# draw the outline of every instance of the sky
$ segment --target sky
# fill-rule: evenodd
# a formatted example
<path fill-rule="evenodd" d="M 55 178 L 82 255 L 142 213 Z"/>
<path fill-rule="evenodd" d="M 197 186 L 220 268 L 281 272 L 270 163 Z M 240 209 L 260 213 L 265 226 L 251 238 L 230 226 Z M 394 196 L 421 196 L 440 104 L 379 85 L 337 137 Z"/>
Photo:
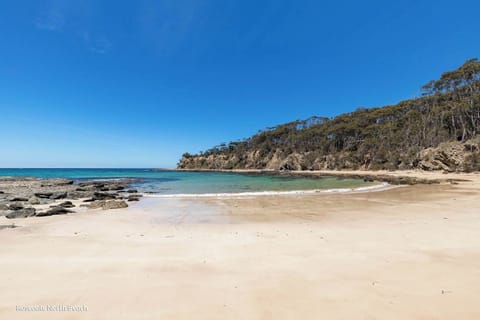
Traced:
<path fill-rule="evenodd" d="M 419 87 L 447 70 L 456 68 L 469 58 L 480 57 L 480 2 L 471 0 L 362 1 L 248 0 L 140 0 L 136 1 L 64 0 L 1 0 L 0 5 L 0 167 L 174 167 L 184 152 L 195 153 L 221 143 L 245 138 L 264 128 L 314 115 L 331 117 L 363 107 L 383 106 L 420 95 Z"/>

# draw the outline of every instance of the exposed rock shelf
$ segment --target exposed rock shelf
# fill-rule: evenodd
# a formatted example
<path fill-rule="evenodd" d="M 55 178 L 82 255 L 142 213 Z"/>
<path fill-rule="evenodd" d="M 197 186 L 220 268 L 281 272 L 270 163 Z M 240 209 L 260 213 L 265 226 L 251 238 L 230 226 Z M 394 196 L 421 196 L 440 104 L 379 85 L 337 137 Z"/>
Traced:
<path fill-rule="evenodd" d="M 88 181 L 75 184 L 73 180 L 52 178 L 53 179 L 43 179 L 31 177 L 0 177 L 0 216 L 4 216 L 9 219 L 47 216 L 74 213 L 77 211 L 74 209 L 80 206 L 91 209 L 102 208 L 103 210 L 125 208 L 129 206 L 127 202 L 139 201 L 142 196 L 137 190 L 129 188 L 130 184 L 136 180 L 130 179 L 124 179 L 112 181 Z M 78 202 L 85 202 L 79 205 Z"/>

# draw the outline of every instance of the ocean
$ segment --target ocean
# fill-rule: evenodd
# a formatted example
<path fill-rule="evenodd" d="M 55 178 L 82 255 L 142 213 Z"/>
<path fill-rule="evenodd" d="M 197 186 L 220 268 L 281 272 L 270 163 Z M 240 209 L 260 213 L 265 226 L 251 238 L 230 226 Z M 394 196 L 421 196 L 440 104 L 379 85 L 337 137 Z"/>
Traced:
<path fill-rule="evenodd" d="M 316 178 L 280 176 L 232 173 L 202 172 L 162 171 L 150 169 L 76 169 L 72 168 L 66 169 L 31 169 L 16 169 L 0 168 L 0 176 L 29 176 L 41 178 L 66 178 L 76 180 L 133 178 L 138 180 L 131 185 L 142 192 L 153 193 L 161 195 L 196 194 L 250 193 L 267 192 L 343 189 L 366 187 L 374 184 L 358 179 L 327 177 Z"/>

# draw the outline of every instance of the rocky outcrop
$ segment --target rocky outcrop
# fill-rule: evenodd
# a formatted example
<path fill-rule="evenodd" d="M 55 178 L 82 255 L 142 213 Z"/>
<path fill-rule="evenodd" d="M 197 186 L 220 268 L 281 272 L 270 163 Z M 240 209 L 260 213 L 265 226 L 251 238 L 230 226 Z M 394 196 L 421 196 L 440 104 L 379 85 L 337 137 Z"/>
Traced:
<path fill-rule="evenodd" d="M 10 219 L 21 218 L 25 218 L 35 216 L 39 217 L 72 213 L 75 205 L 72 201 L 64 201 L 59 203 L 59 200 L 70 200 L 87 199 L 86 201 L 96 203 L 92 207 L 97 206 L 103 209 L 115 209 L 128 207 L 126 201 L 138 201 L 142 195 L 137 190 L 128 188 L 132 182 L 137 181 L 132 179 L 124 179 L 112 181 L 86 181 L 76 184 L 74 181 L 65 179 L 43 179 L 27 177 L 0 177 L 0 187 L 3 191 L 0 195 L 0 216 L 5 216 Z M 48 204 L 50 208 L 45 209 Z"/>
<path fill-rule="evenodd" d="M 368 155 L 359 161 L 353 154 L 346 152 L 333 155 L 320 155 L 315 152 L 297 153 L 299 152 L 286 153 L 280 150 L 272 152 L 263 152 L 258 150 L 253 152 L 248 152 L 240 159 L 234 154 L 230 159 L 226 154 L 203 156 L 183 156 L 178 165 L 178 169 L 203 169 L 218 170 L 241 169 L 261 169 L 286 171 L 309 170 L 331 170 L 352 169 L 375 170 L 377 163 Z M 397 155 L 392 154 L 391 157 L 397 159 L 399 167 L 405 169 L 439 170 L 451 172 L 460 171 L 480 171 L 480 137 L 462 143 L 458 141 L 443 143 L 434 148 L 428 148 L 418 152 L 414 161 L 405 162 L 401 154 Z"/>
<path fill-rule="evenodd" d="M 437 170 L 441 170 L 449 172 L 464 171 L 473 171 L 470 169 L 476 169 L 471 167 L 470 159 L 479 153 L 480 141 L 478 140 L 470 140 L 464 143 L 456 142 L 449 142 L 440 144 L 437 148 L 429 148 L 422 150 L 419 154 L 419 158 L 418 167 L 423 170 L 432 171 Z"/>

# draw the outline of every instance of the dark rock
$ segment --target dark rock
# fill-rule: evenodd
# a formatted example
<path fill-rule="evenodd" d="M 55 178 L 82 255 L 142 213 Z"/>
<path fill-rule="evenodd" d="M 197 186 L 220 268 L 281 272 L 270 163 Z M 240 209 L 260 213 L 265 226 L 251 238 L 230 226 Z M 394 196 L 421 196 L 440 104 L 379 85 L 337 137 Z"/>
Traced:
<path fill-rule="evenodd" d="M 4 194 L 4 192 L 2 191 L 0 191 L 0 194 Z"/>
<path fill-rule="evenodd" d="M 67 197 L 67 192 L 56 192 L 52 194 L 49 198 L 55 200 L 59 199 L 63 199 Z"/>
<path fill-rule="evenodd" d="M 20 210 L 24 208 L 23 204 L 15 203 L 13 203 L 9 205 L 9 209 L 12 210 Z"/>
<path fill-rule="evenodd" d="M 110 193 L 95 192 L 93 196 L 93 199 L 95 200 L 99 200 L 116 199 L 118 195 Z"/>
<path fill-rule="evenodd" d="M 79 187 L 75 189 L 76 191 L 83 192 L 91 191 L 94 189 L 92 188 L 83 187 Z"/>
<path fill-rule="evenodd" d="M 46 211 L 40 212 L 37 213 L 36 216 L 41 217 L 45 216 L 58 215 L 70 213 L 71 213 L 75 212 L 62 207 L 52 207 L 51 209 Z"/>
<path fill-rule="evenodd" d="M 53 194 L 53 192 L 41 192 L 37 193 L 34 193 L 35 196 L 39 198 L 46 199 L 50 198 Z"/>
<path fill-rule="evenodd" d="M 118 184 L 112 184 L 108 185 L 108 184 L 99 189 L 101 190 L 99 191 L 117 191 L 124 190 L 125 188 L 125 186 Z"/>
<path fill-rule="evenodd" d="M 129 193 L 136 193 L 139 191 L 135 189 L 130 189 L 126 191 Z"/>
<path fill-rule="evenodd" d="M 78 199 L 91 197 L 93 196 L 93 192 L 91 191 L 72 191 L 67 193 L 67 198 L 72 199 Z"/>
<path fill-rule="evenodd" d="M 16 202 L 24 202 L 29 200 L 28 198 L 20 197 L 15 197 L 13 198 L 9 201 Z"/>
<path fill-rule="evenodd" d="M 21 208 L 23 209 L 16 210 L 9 213 L 5 216 L 5 217 L 9 219 L 24 218 L 31 217 L 35 215 L 36 210 L 33 208 Z"/>
<path fill-rule="evenodd" d="M 70 201 L 66 201 L 64 202 L 63 202 L 57 205 L 55 205 L 49 206 L 52 208 L 60 207 L 65 208 L 72 208 L 76 206 Z"/>
<path fill-rule="evenodd" d="M 134 197 L 139 198 L 144 196 L 141 194 L 130 194 L 129 197 Z"/>
<path fill-rule="evenodd" d="M 78 184 L 77 190 L 80 191 L 89 191 L 103 188 L 105 185 L 105 183 L 101 182 L 86 182 Z M 81 190 L 78 190 L 79 189 Z"/>
<path fill-rule="evenodd" d="M 115 191 L 124 190 L 125 188 L 125 186 L 118 184 L 114 184 L 110 186 L 109 185 L 109 190 Z"/>
<path fill-rule="evenodd" d="M 140 199 L 143 195 L 139 194 L 131 194 L 133 195 L 129 195 L 127 198 L 128 201 L 139 201 Z"/>

